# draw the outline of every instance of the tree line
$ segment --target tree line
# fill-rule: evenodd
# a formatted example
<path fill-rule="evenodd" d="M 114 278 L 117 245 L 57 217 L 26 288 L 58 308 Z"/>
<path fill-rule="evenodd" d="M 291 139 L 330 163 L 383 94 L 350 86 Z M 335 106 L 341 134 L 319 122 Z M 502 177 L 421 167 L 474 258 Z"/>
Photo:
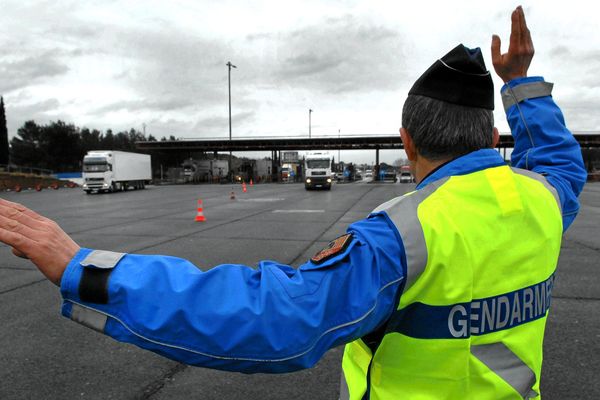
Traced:
<path fill-rule="evenodd" d="M 80 171 L 83 157 L 89 150 L 104 150 L 137 151 L 135 147 L 135 141 L 156 141 L 157 139 L 151 135 L 147 137 L 141 132 L 134 129 L 115 133 L 109 129 L 104 133 L 96 129 L 80 128 L 74 125 L 60 121 L 51 122 L 46 125 L 39 125 L 34 121 L 28 121 L 17 131 L 17 135 L 10 140 L 10 151 L 11 163 L 15 165 L 48 169 L 58 172 L 67 172 Z M 176 140 L 172 135 L 169 140 Z M 167 140 L 164 136 L 161 140 Z"/>
<path fill-rule="evenodd" d="M 9 163 L 9 150 L 8 135 L 3 97 L 0 96 L 0 165 L 5 165 Z"/>

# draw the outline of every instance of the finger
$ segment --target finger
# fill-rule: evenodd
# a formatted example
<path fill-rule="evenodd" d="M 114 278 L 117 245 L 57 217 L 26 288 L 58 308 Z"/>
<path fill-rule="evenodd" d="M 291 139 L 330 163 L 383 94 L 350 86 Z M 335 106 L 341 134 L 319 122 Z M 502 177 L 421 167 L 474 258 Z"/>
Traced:
<path fill-rule="evenodd" d="M 524 11 L 520 5 L 519 7 L 521 26 L 523 46 L 524 46 L 532 55 L 534 50 L 531 35 L 526 22 Z"/>
<path fill-rule="evenodd" d="M 4 207 L 17 210 L 30 216 L 37 219 L 44 220 L 45 218 L 32 210 L 29 209 L 23 205 L 19 203 L 11 202 L 7 200 L 3 199 L 0 198 L 0 208 Z"/>
<path fill-rule="evenodd" d="M 20 212 L 30 217 L 41 221 L 46 219 L 44 217 L 29 209 L 21 204 L 12 202 L 0 198 L 0 209 L 11 210 L 15 210 Z"/>
<path fill-rule="evenodd" d="M 499 36 L 494 34 L 492 37 L 491 46 L 491 53 L 492 63 L 493 65 L 497 65 L 501 60 L 501 40 Z"/>
<path fill-rule="evenodd" d="M 6 225 L 10 220 L 16 224 L 23 225 L 35 230 L 43 230 L 45 223 L 34 218 L 18 210 L 13 209 L 9 208 L 0 208 L 0 217 L 2 217 L 4 222 L 1 224 Z"/>
<path fill-rule="evenodd" d="M 517 50 L 519 46 L 521 40 L 520 21 L 518 9 L 515 9 L 511 15 L 511 30 L 509 48 L 508 50 L 509 54 Z"/>
<path fill-rule="evenodd" d="M 12 250 L 12 252 L 15 256 L 26 259 L 30 259 L 25 254 L 13 247 Z"/>
<path fill-rule="evenodd" d="M 3 242 L 16 249 L 20 252 L 24 254 L 28 254 L 32 247 L 34 243 L 32 240 L 19 233 L 8 230 L 0 226 L 0 242 Z"/>
<path fill-rule="evenodd" d="M 43 217 L 31 210 L 25 207 L 20 204 L 6 201 L 0 202 L 0 215 L 10 219 L 16 220 L 33 228 L 37 226 L 42 222 L 46 222 L 47 219 Z"/>
<path fill-rule="evenodd" d="M 0 215 L 0 229 L 22 235 L 27 238 L 31 239 L 32 242 L 37 241 L 36 239 L 39 238 L 41 231 L 33 229 L 26 225 L 14 219 L 7 218 Z"/>
<path fill-rule="evenodd" d="M 520 28 L 522 32 L 524 32 L 528 30 L 525 18 L 525 16 L 523 8 L 520 6 L 518 6 L 517 9 L 519 16 Z"/>

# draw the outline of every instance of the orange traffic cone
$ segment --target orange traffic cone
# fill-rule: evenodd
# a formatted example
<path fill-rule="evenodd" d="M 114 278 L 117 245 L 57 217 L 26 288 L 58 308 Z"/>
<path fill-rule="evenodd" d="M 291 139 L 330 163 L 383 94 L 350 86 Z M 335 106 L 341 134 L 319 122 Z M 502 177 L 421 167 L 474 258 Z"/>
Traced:
<path fill-rule="evenodd" d="M 205 222 L 206 220 L 203 213 L 202 201 L 200 198 L 198 201 L 197 212 L 197 216 L 195 217 L 195 221 L 198 222 Z"/>
<path fill-rule="evenodd" d="M 250 179 L 250 186 L 253 186 L 253 181 L 254 180 Z"/>
<path fill-rule="evenodd" d="M 235 200 L 235 194 L 232 190 L 230 194 L 230 199 L 233 200 Z"/>
<path fill-rule="evenodd" d="M 247 188 L 245 182 L 242 182 L 242 188 L 244 193 L 248 192 L 247 191 Z"/>

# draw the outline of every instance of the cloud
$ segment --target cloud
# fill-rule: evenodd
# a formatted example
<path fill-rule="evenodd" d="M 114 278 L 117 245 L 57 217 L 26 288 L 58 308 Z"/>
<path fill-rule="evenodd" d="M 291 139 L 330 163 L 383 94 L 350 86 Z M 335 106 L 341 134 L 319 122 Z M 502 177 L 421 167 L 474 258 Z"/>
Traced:
<path fill-rule="evenodd" d="M 58 110 L 60 107 L 60 103 L 56 98 L 51 98 L 39 102 L 28 104 L 15 106 L 10 108 L 12 110 L 18 111 L 19 113 L 27 115 L 28 114 L 32 115 L 34 114 L 45 113 L 45 112 Z"/>
<path fill-rule="evenodd" d="M 29 86 L 45 79 L 63 75 L 69 71 L 68 65 L 60 61 L 61 52 L 56 50 L 49 50 L 37 55 L 28 56 L 14 61 L 8 60 L 4 60 L 0 61 L 0 75 L 2 78 L 0 81 L 0 92 L 4 93 Z"/>
<path fill-rule="evenodd" d="M 396 126 L 399 112 L 398 103 L 417 76 L 454 41 L 469 38 L 470 43 L 488 43 L 491 30 L 500 34 L 507 49 L 510 3 L 499 2 L 493 9 L 481 4 L 460 6 L 439 3 L 436 15 L 430 15 L 431 5 L 421 2 L 393 5 L 311 1 L 300 4 L 224 2 L 212 4 L 148 2 L 140 5 L 124 2 L 33 1 L 3 0 L 0 30 L 0 93 L 10 100 L 9 124 L 33 118 L 42 122 L 59 118 L 81 125 L 122 130 L 147 124 L 148 131 L 156 136 L 227 135 L 227 60 L 239 66 L 230 72 L 234 134 L 284 133 L 306 131 L 307 108 L 315 108 L 312 132 L 364 132 Z M 600 82 L 600 52 L 585 39 L 596 31 L 592 18 L 560 9 L 532 7 L 530 21 L 538 53 L 531 71 L 556 82 L 555 94 L 562 94 L 568 119 L 583 127 L 600 123 L 589 107 L 598 107 Z M 468 9 L 467 15 L 481 16 L 464 23 L 443 16 Z M 578 30 L 567 30 L 577 20 Z M 505 120 L 500 108 L 497 120 Z"/>
<path fill-rule="evenodd" d="M 245 39 L 251 42 L 262 41 L 275 47 L 273 58 L 259 59 L 260 71 L 269 71 L 261 76 L 262 84 L 270 81 L 273 86 L 288 85 L 292 87 L 308 89 L 327 94 L 396 90 L 400 85 L 400 80 L 407 78 L 403 72 L 406 57 L 403 39 L 398 32 L 364 18 L 349 15 L 339 18 L 327 18 L 305 27 L 286 33 L 276 35 L 260 34 L 249 36 Z"/>
<path fill-rule="evenodd" d="M 194 130 L 196 130 L 200 133 L 203 131 L 209 130 L 212 132 L 216 131 L 220 132 L 227 131 L 228 133 L 228 125 L 229 121 L 228 116 L 213 115 L 209 117 L 200 119 L 194 126 Z M 246 111 L 232 114 L 232 125 L 237 125 L 251 121 L 254 117 L 255 113 L 252 111 Z"/>
<path fill-rule="evenodd" d="M 90 113 L 95 115 L 118 111 L 127 111 L 131 112 L 144 111 L 169 111 L 181 109 L 193 105 L 192 99 L 182 98 L 168 98 L 166 99 L 145 99 L 114 102 L 98 108 Z"/>
<path fill-rule="evenodd" d="M 176 29 L 166 27 L 160 30 L 136 27 L 127 29 L 114 29 L 99 45 L 98 51 L 105 51 L 129 61 L 130 65 L 124 66 L 122 71 L 115 74 L 121 82 L 131 88 L 137 96 L 148 99 L 164 97 L 180 101 L 183 106 L 190 104 L 208 104 L 218 101 L 223 101 L 227 98 L 226 73 L 226 64 L 227 47 L 224 43 L 194 36 Z M 215 67 L 222 64 L 221 68 Z"/>
<path fill-rule="evenodd" d="M 16 93 L 18 94 L 5 97 L 7 124 L 9 135 L 11 138 L 23 124 L 29 120 L 33 120 L 40 124 L 46 123 L 52 120 L 68 120 L 69 116 L 61 112 L 61 104 L 57 99 L 53 98 L 46 99 L 38 102 L 28 103 L 23 104 L 19 103 L 19 99 L 24 99 L 28 95 L 21 93 Z"/>
<path fill-rule="evenodd" d="M 178 138 L 190 138 L 194 137 L 215 138 L 228 138 L 228 116 L 213 115 L 194 121 L 173 118 L 165 119 L 156 118 L 149 121 L 147 125 L 147 133 L 159 138 L 164 136 L 168 137 L 172 135 Z M 248 111 L 232 114 L 233 130 L 233 137 L 237 134 L 236 129 L 240 124 L 250 121 L 254 118 L 254 112 Z"/>
<path fill-rule="evenodd" d="M 553 48 L 549 51 L 549 55 L 552 57 L 561 58 L 566 57 L 570 57 L 571 55 L 571 51 L 568 47 L 563 45 L 560 45 Z"/>

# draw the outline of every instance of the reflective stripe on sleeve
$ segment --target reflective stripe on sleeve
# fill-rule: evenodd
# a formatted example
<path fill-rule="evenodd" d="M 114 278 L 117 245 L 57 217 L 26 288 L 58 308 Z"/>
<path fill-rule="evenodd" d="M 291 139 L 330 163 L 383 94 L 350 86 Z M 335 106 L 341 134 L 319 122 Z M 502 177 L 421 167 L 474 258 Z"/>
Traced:
<path fill-rule="evenodd" d="M 552 194 L 556 201 L 560 211 L 562 214 L 562 206 L 559 195 L 557 191 L 547 180 L 544 176 L 535 172 L 529 170 L 512 167 L 511 166 L 511 170 L 515 173 L 521 175 L 526 176 L 539 182 L 543 184 L 545 188 L 549 190 Z"/>
<path fill-rule="evenodd" d="M 537 82 L 525 83 L 512 88 L 510 87 L 503 91 L 502 95 L 502 99 L 505 111 L 506 111 L 515 104 L 528 99 L 547 96 L 551 95 L 553 84 L 548 82 L 538 81 Z"/>
<path fill-rule="evenodd" d="M 126 253 L 122 253 L 100 250 L 95 250 L 90 252 L 84 260 L 80 262 L 80 265 L 85 267 L 90 266 L 103 269 L 110 269 L 114 268 L 125 254 Z"/>
<path fill-rule="evenodd" d="M 71 319 L 74 321 L 99 332 L 104 334 L 104 329 L 107 321 L 107 317 L 106 315 L 89 308 L 86 308 L 72 302 Z"/>
<path fill-rule="evenodd" d="M 500 342 L 490 344 L 476 345 L 471 347 L 471 353 L 491 370 L 505 381 L 519 393 L 523 399 L 529 399 L 539 396 L 532 388 L 536 381 L 535 373 L 516 355 L 505 345 Z"/>

